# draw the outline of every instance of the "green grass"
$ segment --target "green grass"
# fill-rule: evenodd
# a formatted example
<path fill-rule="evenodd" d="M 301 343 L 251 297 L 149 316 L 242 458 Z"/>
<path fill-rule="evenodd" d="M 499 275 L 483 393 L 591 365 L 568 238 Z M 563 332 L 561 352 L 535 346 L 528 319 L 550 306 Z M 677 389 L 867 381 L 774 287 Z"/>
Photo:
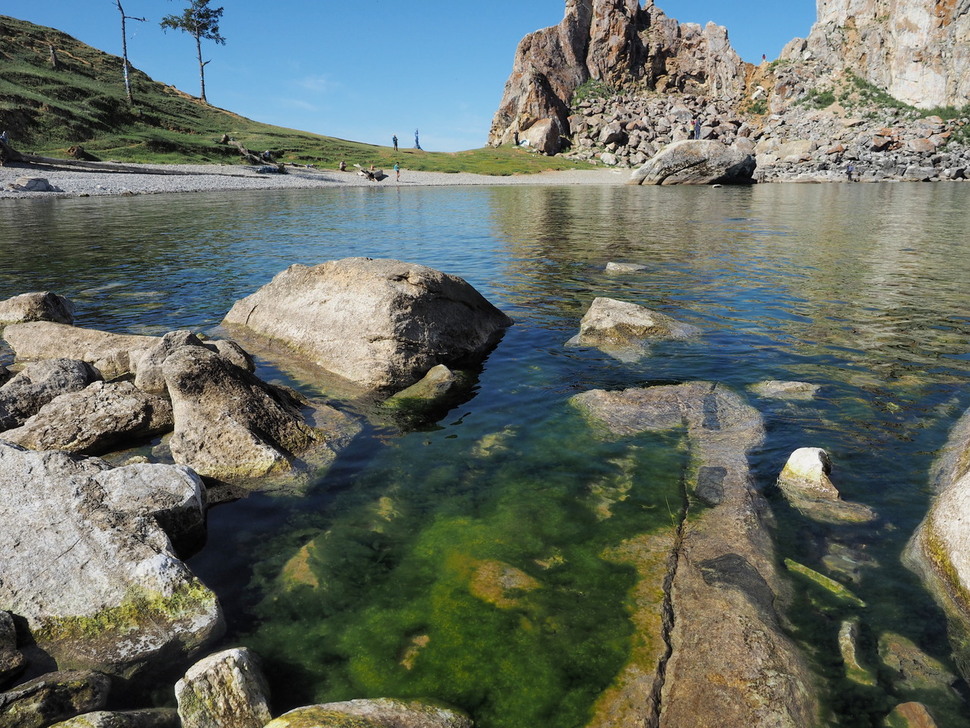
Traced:
<path fill-rule="evenodd" d="M 9 131 L 12 145 L 19 151 L 54 157 L 68 157 L 68 148 L 77 145 L 102 160 L 138 163 L 232 163 L 242 160 L 235 148 L 217 143 L 225 133 L 254 152 L 273 151 L 280 162 L 335 168 L 341 162 L 391 168 L 395 162 L 411 170 L 509 175 L 575 168 L 591 168 L 587 163 L 548 157 L 513 147 L 480 149 L 451 153 L 393 149 L 263 124 L 206 104 L 176 88 L 156 82 L 137 69 L 130 72 L 134 104 L 129 106 L 124 92 L 120 58 L 94 49 L 61 32 L 0 15 L 0 128 Z M 58 52 L 58 69 L 52 67 L 48 50 L 52 44 Z"/>

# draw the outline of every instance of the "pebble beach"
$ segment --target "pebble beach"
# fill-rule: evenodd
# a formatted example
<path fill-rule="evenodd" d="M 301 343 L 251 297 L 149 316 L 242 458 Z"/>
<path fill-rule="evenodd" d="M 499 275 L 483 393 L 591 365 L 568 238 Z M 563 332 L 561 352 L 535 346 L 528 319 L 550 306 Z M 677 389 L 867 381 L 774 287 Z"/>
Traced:
<path fill-rule="evenodd" d="M 396 180 L 393 170 L 384 170 L 390 175 L 380 182 L 369 181 L 354 170 L 342 171 L 288 166 L 285 173 L 264 172 L 255 167 L 236 165 L 124 165 L 125 171 L 114 172 L 69 170 L 35 165 L 12 164 L 0 168 L 0 199 L 26 199 L 115 195 L 132 195 L 218 191 L 326 188 L 331 187 L 382 187 L 505 185 L 619 185 L 629 180 L 630 171 L 623 169 L 579 170 L 559 171 L 528 175 L 494 176 L 464 173 L 421 172 L 402 169 L 400 181 Z M 25 177 L 45 179 L 55 191 L 29 192 L 15 189 L 18 180 Z M 133 167 L 144 169 L 143 173 L 128 172 Z"/>

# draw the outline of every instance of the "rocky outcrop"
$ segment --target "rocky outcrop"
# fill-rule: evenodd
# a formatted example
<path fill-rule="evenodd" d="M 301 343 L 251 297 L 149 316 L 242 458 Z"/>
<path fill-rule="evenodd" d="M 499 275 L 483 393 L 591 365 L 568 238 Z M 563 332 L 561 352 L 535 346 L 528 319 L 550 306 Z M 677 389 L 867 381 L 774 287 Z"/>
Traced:
<path fill-rule="evenodd" d="M 223 621 L 214 595 L 177 559 L 168 537 L 153 514 L 157 511 L 173 512 L 173 499 L 197 510 L 196 521 L 201 519 L 198 478 L 182 467 L 165 465 L 135 465 L 115 468 L 95 458 L 78 459 L 61 452 L 30 452 L 0 442 L 0 571 L 0 607 L 23 619 L 37 647 L 48 653 L 60 667 L 93 668 L 125 679 L 150 675 L 159 662 L 176 663 L 194 654 L 223 631 Z M 160 495 L 151 505 L 132 500 L 138 489 L 127 490 L 132 480 Z"/>
<path fill-rule="evenodd" d="M 387 259 L 349 258 L 310 267 L 295 265 L 277 275 L 269 284 L 250 296 L 235 303 L 223 322 L 240 335 L 276 342 L 333 374 L 367 389 L 401 389 L 419 380 L 431 367 L 483 356 L 511 321 L 462 279 L 419 265 Z"/>
<path fill-rule="evenodd" d="M 175 686 L 175 691 L 182 728 L 263 728 L 272 718 L 268 705 L 268 686 L 255 655 L 245 648 L 235 648 L 209 656 L 192 666 Z"/>
<path fill-rule="evenodd" d="M 71 301 L 54 293 L 48 292 L 34 292 L 22 294 L 0 302 L 0 327 L 14 323 L 21 323 L 35 321 L 48 321 L 65 324 L 73 324 L 75 307 Z"/>
<path fill-rule="evenodd" d="M 561 138 L 571 137 L 570 107 L 574 93 L 587 81 L 593 80 L 616 90 L 632 87 L 661 94 L 678 91 L 735 99 L 743 97 L 745 73 L 743 64 L 728 42 L 726 30 L 715 25 L 680 24 L 669 18 L 649 0 L 642 8 L 639 0 L 569 0 L 561 24 L 529 34 L 520 42 L 500 106 L 494 118 L 488 144 L 497 145 L 514 141 L 538 123 L 554 124 Z"/>
<path fill-rule="evenodd" d="M 132 373 L 132 362 L 140 357 L 159 340 L 155 337 L 134 335 L 122 335 L 48 322 L 31 322 L 7 326 L 3 332 L 3 337 L 15 351 L 18 362 L 64 357 L 84 361 L 93 365 L 105 379 L 115 379 Z"/>
<path fill-rule="evenodd" d="M 353 726 L 357 728 L 472 728 L 472 722 L 464 715 L 429 703 L 388 699 L 358 700 L 301 707 L 284 714 L 267 724 L 265 728 L 317 728 L 321 726 Z"/>
<path fill-rule="evenodd" d="M 684 140 L 670 144 L 632 174 L 629 183 L 634 184 L 670 185 L 677 184 L 696 185 L 719 184 L 751 184 L 757 162 L 752 155 L 736 147 L 729 147 L 717 141 L 693 140 Z"/>
<path fill-rule="evenodd" d="M 169 445 L 174 461 L 191 466 L 200 475 L 227 483 L 244 483 L 253 479 L 289 470 L 299 457 L 318 466 L 330 464 L 339 450 L 346 446 L 360 428 L 353 419 L 326 405 L 316 405 L 305 415 L 302 407 L 309 404 L 290 391 L 269 385 L 227 359 L 204 347 L 185 346 L 176 350 L 165 359 L 161 369 L 172 403 L 175 426 Z"/>
<path fill-rule="evenodd" d="M 99 373 L 87 363 L 71 359 L 49 359 L 27 365 L 0 388 L 0 431 L 18 427 L 22 425 L 56 397 L 81 390 L 100 379 Z"/>
<path fill-rule="evenodd" d="M 906 103 L 923 108 L 946 106 L 960 107 L 970 103 L 970 3 L 966 0 L 910 0 L 906 2 L 891 0 L 817 0 L 817 20 L 806 40 L 796 39 L 786 47 L 781 59 L 811 64 L 817 78 L 826 73 L 849 71 Z"/>
<path fill-rule="evenodd" d="M 171 431 L 173 424 L 172 407 L 166 399 L 142 391 L 129 382 L 108 382 L 98 381 L 79 391 L 61 395 L 50 401 L 20 427 L 0 433 L 0 439 L 34 450 L 61 450 L 81 454 L 96 455 L 106 453 L 129 442 L 141 440 Z"/>
<path fill-rule="evenodd" d="M 746 454 L 763 441 L 764 429 L 760 415 L 732 393 L 707 382 L 614 391 L 593 390 L 573 397 L 574 404 L 586 413 L 595 427 L 613 437 L 628 437 L 644 432 L 685 428 L 691 449 L 689 497 L 696 504 L 686 511 L 669 545 L 646 545 L 644 553 L 655 562 L 667 564 L 667 576 L 648 588 L 666 593 L 660 605 L 643 604 L 650 614 L 662 613 L 663 618 L 652 623 L 659 633 L 650 637 L 667 647 L 657 653 L 655 665 L 632 665 L 621 675 L 622 685 L 609 706 L 599 706 L 611 716 L 603 725 L 797 726 L 817 725 L 819 708 L 806 662 L 785 632 L 776 602 L 788 590 L 776 567 L 772 543 L 765 526 L 767 504 L 754 489 Z"/>

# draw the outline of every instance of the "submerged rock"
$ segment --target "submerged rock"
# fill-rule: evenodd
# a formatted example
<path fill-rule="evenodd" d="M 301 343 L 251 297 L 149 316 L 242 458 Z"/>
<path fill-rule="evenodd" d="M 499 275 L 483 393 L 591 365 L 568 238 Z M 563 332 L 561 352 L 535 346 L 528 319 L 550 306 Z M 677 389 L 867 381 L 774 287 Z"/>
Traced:
<path fill-rule="evenodd" d="M 717 140 L 682 140 L 671 143 L 631 175 L 629 184 L 673 185 L 750 184 L 756 167 L 755 157 L 736 147 L 728 146 Z"/>
<path fill-rule="evenodd" d="M 268 705 L 268 686 L 255 655 L 246 648 L 235 648 L 211 655 L 192 666 L 175 686 L 175 691 L 182 728 L 263 728 L 272 718 Z"/>
<path fill-rule="evenodd" d="M 573 397 L 573 403 L 608 437 L 628 437 L 651 431 L 685 428 L 692 452 L 688 490 L 693 504 L 668 542 L 671 547 L 662 558 L 655 548 L 646 550 L 652 561 L 667 564 L 667 573 L 653 576 L 652 590 L 664 589 L 663 616 L 650 639 L 666 647 L 644 653 L 656 657 L 656 664 L 631 664 L 624 670 L 626 685 L 609 704 L 597 707 L 609 715 L 600 725 L 652 724 L 656 725 L 781 726 L 815 725 L 819 705 L 807 663 L 785 632 L 776 604 L 788 589 L 775 565 L 777 560 L 764 522 L 769 515 L 765 501 L 755 490 L 747 459 L 749 451 L 763 442 L 764 430 L 761 416 L 734 393 L 707 382 L 612 391 L 594 390 Z M 655 615 L 656 599 L 643 601 Z"/>
<path fill-rule="evenodd" d="M 632 263 L 612 262 L 608 262 L 605 267 L 605 271 L 608 273 L 627 273 L 644 271 L 648 269 L 647 265 Z"/>
<path fill-rule="evenodd" d="M 268 384 L 219 355 L 203 347 L 184 346 L 166 358 L 162 367 L 174 414 L 175 430 L 169 444 L 174 459 L 193 468 L 200 475 L 227 483 L 244 483 L 252 479 L 289 470 L 301 458 L 315 465 L 328 465 L 359 431 L 359 426 L 352 418 L 325 405 L 316 405 L 305 415 L 302 408 L 310 403 L 299 400 L 294 393 Z"/>
<path fill-rule="evenodd" d="M 0 387 L 0 430 L 7 430 L 22 425 L 44 406 L 60 395 L 79 391 L 96 381 L 100 380 L 100 375 L 91 365 L 79 360 L 59 358 L 31 363 Z"/>
<path fill-rule="evenodd" d="M 36 321 L 50 321 L 65 324 L 73 324 L 75 308 L 74 304 L 67 299 L 49 291 L 22 294 L 0 302 L 0 327 L 9 324 Z"/>
<path fill-rule="evenodd" d="M 651 340 L 682 340 L 698 335 L 701 331 L 696 327 L 682 323 L 666 315 L 635 304 L 597 296 L 580 322 L 580 332 L 567 342 L 567 346 L 584 346 L 595 347 L 624 360 L 638 358 Z"/>
<path fill-rule="evenodd" d="M 276 342 L 334 374 L 367 389 L 399 389 L 415 383 L 434 366 L 483 356 L 512 321 L 460 278 L 422 266 L 393 260 L 349 258 L 310 267 L 295 265 L 277 275 L 269 284 L 250 296 L 235 303 L 223 323 L 243 335 Z"/>
<path fill-rule="evenodd" d="M 819 448 L 800 448 L 792 453 L 777 480 L 777 485 L 794 508 L 813 520 L 826 523 L 866 523 L 877 519 L 877 514 L 867 506 L 842 500 L 839 492 L 830 479 L 831 461 L 826 451 Z"/>
<path fill-rule="evenodd" d="M 91 668 L 127 679 L 150 674 L 154 661 L 162 658 L 165 667 L 189 657 L 223 633 L 222 615 L 215 597 L 174 554 L 169 540 L 154 515 L 156 508 L 133 502 L 126 486 L 133 480 L 153 484 L 171 479 L 174 489 L 198 493 L 198 480 L 182 467 L 166 465 L 138 465 L 115 468 L 96 458 L 79 459 L 62 452 L 31 452 L 0 442 L 0 554 L 0 607 L 24 619 L 34 641 L 63 667 Z"/>
<path fill-rule="evenodd" d="M 364 699 L 302 707 L 286 713 L 267 724 L 264 728 L 320 728 L 324 726 L 363 728 L 472 728 L 472 721 L 460 713 L 430 703 L 414 700 L 379 699 L 365 700 Z"/>
<path fill-rule="evenodd" d="M 32 450 L 62 450 L 74 453 L 93 455 L 102 454 L 128 442 L 147 438 L 170 431 L 173 425 L 172 407 L 168 401 L 138 389 L 130 382 L 108 382 L 98 381 L 79 391 L 56 397 L 18 428 L 2 433 L 2 439 Z"/>
<path fill-rule="evenodd" d="M 767 380 L 750 386 L 752 392 L 761 397 L 767 398 L 789 400 L 809 400 L 813 399 L 821 387 L 813 383 L 794 381 Z"/>
<path fill-rule="evenodd" d="M 77 359 L 92 364 L 105 379 L 115 379 L 132 373 L 132 362 L 140 357 L 159 340 L 155 337 L 117 334 L 43 321 L 10 325 L 3 330 L 3 337 L 15 351 L 18 362 L 57 358 Z"/>

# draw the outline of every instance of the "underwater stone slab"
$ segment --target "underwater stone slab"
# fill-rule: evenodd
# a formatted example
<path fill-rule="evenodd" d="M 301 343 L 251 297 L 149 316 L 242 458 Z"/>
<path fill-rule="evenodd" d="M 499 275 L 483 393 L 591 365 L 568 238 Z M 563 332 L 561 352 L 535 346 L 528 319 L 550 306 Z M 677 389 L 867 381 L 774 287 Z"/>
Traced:
<path fill-rule="evenodd" d="M 669 657 L 663 665 L 639 665 L 642 681 L 655 680 L 654 687 L 641 704 L 628 704 L 611 722 L 616 726 L 649 719 L 660 725 L 713 725 L 739 728 L 814 725 L 818 712 L 818 699 L 806 660 L 786 634 L 776 605 L 786 599 L 790 588 L 777 569 L 774 547 L 764 521 L 770 516 L 766 502 L 754 487 L 747 454 L 764 441 L 764 427 L 761 415 L 730 390 L 705 381 L 681 384 L 618 391 L 593 390 L 573 397 L 572 402 L 585 414 L 595 429 L 610 438 L 631 438 L 642 432 L 685 429 L 691 450 L 689 493 L 703 487 L 709 507 L 692 506 L 682 522 L 679 543 L 670 551 L 670 570 L 653 588 L 668 589 L 670 614 L 661 633 L 652 637 L 669 645 Z"/>
<path fill-rule="evenodd" d="M 288 712 L 267 724 L 264 728 L 317 728 L 330 725 L 340 726 L 351 725 L 355 728 L 473 728 L 473 723 L 469 718 L 455 711 L 417 700 L 374 699 L 370 700 L 362 699 L 302 707 Z"/>

